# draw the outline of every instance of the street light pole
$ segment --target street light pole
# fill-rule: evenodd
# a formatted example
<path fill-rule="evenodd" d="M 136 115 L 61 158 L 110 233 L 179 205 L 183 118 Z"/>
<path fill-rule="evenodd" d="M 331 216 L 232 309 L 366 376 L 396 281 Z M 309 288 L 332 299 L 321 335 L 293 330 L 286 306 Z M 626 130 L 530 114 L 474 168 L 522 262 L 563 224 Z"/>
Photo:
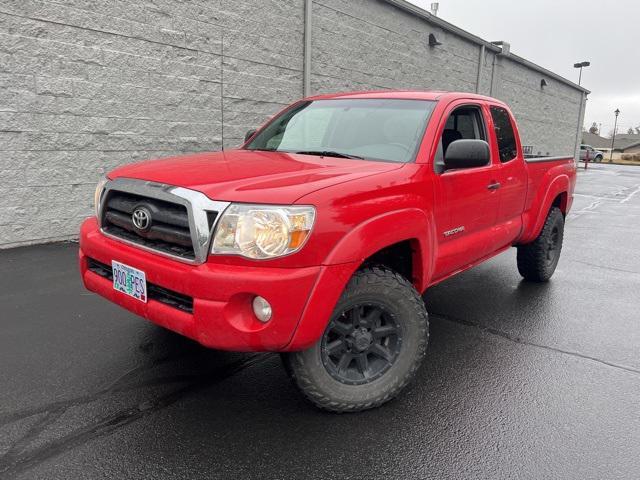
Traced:
<path fill-rule="evenodd" d="M 579 80 L 578 85 L 581 85 L 581 81 L 582 71 L 583 67 L 587 67 L 590 66 L 590 62 L 586 61 L 582 61 L 584 62 L 575 63 L 574 66 L 574 68 L 578 68 L 580 70 L 579 73 Z"/>
<path fill-rule="evenodd" d="M 610 163 L 612 163 L 613 149 L 614 149 L 615 139 L 617 127 L 617 122 L 620 112 L 619 108 L 614 111 L 615 117 L 614 127 L 613 131 L 611 148 L 610 157 Z"/>

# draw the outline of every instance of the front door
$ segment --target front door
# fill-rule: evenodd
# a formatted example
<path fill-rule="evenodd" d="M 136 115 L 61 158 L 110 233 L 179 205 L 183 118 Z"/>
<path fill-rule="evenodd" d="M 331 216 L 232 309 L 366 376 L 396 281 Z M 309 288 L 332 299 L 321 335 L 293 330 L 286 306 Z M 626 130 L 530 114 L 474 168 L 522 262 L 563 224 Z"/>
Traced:
<path fill-rule="evenodd" d="M 497 220 L 500 194 L 500 164 L 492 153 L 490 162 L 484 166 L 463 169 L 447 170 L 444 164 L 444 156 L 449 145 L 454 141 L 460 139 L 480 139 L 488 141 L 488 110 L 484 105 L 476 104 L 454 103 L 444 114 L 440 128 L 440 142 L 433 162 L 435 173 L 434 185 L 436 194 L 435 215 L 438 243 L 438 252 L 434 275 L 434 282 L 466 267 L 494 251 L 493 230 Z"/>

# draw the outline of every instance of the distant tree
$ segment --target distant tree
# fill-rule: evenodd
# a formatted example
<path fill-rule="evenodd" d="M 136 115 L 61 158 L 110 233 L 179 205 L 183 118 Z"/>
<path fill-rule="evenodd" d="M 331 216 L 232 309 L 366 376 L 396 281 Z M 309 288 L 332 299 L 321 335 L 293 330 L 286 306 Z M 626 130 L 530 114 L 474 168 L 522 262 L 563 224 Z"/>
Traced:
<path fill-rule="evenodd" d="M 640 135 L 640 126 L 636 127 L 635 128 L 636 134 Z"/>
<path fill-rule="evenodd" d="M 596 122 L 593 122 L 591 127 L 589 128 L 589 132 L 593 134 L 597 134 L 598 132 L 598 126 Z"/>
<path fill-rule="evenodd" d="M 632 135 L 634 134 L 634 129 L 630 127 L 627 132 L 627 134 Z"/>

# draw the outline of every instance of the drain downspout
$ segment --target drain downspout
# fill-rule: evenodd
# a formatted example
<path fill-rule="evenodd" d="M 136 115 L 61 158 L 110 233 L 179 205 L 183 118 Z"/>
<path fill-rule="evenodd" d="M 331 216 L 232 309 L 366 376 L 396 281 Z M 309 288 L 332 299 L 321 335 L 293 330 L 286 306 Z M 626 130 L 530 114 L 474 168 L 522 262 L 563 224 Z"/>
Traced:
<path fill-rule="evenodd" d="M 480 93 L 480 88 L 482 72 L 484 68 L 485 54 L 485 45 L 481 45 L 480 49 L 478 65 L 478 70 L 476 82 L 476 86 L 475 93 Z"/>
<path fill-rule="evenodd" d="M 312 32 L 312 0 L 305 0 L 304 9 L 304 41 L 303 64 L 303 96 L 306 97 L 311 95 L 311 52 L 312 44 L 311 46 Z"/>

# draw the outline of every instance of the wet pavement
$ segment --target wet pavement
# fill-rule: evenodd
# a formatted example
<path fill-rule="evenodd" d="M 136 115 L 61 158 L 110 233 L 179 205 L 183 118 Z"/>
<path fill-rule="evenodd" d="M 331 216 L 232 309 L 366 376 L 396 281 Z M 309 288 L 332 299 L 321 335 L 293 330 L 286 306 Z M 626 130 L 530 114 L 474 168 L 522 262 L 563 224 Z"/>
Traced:
<path fill-rule="evenodd" d="M 564 248 L 557 272 L 549 284 L 538 285 L 522 282 L 515 265 L 515 249 L 433 288 L 425 296 L 432 326 L 427 358 L 414 384 L 397 399 L 379 409 L 359 414 L 338 415 L 323 413 L 308 405 L 291 385 L 276 355 L 215 352 L 146 322 L 81 289 L 76 263 L 76 244 L 59 244 L 0 251 L 0 479 L 134 478 L 145 479 L 180 478 L 363 478 L 496 478 L 631 479 L 640 477 L 640 168 L 594 164 L 579 175 L 574 206 L 566 228 Z"/>

